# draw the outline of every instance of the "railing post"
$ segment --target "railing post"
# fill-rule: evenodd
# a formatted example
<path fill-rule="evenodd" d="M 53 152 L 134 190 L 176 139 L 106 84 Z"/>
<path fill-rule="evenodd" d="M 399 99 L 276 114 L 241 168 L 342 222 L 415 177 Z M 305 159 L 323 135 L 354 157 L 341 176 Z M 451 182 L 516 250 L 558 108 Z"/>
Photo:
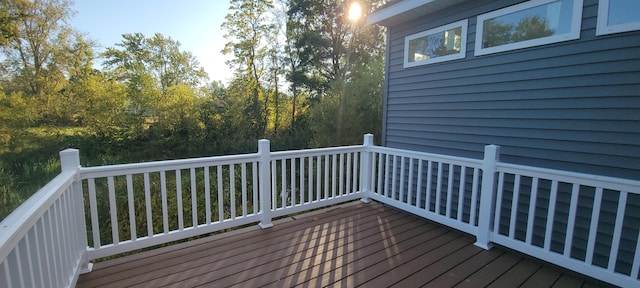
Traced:
<path fill-rule="evenodd" d="M 258 153 L 260 157 L 259 164 L 259 186 L 261 218 L 261 222 L 259 223 L 259 227 L 263 228 L 268 228 L 273 226 L 271 219 L 271 190 L 270 151 L 270 140 L 263 139 L 258 141 Z"/>
<path fill-rule="evenodd" d="M 484 152 L 484 157 L 482 167 L 482 185 L 481 189 L 478 225 L 478 232 L 476 236 L 476 244 L 474 245 L 489 250 L 492 246 L 490 242 L 490 235 L 493 228 L 492 225 L 492 221 L 494 213 L 495 199 L 496 169 L 496 165 L 499 160 L 500 154 L 500 146 L 494 145 L 486 145 Z"/>
<path fill-rule="evenodd" d="M 66 172 L 70 171 L 75 173 L 75 179 L 72 185 L 73 208 L 75 217 L 75 233 L 81 247 L 75 247 L 82 250 L 80 274 L 91 272 L 93 264 L 89 262 L 87 251 L 88 246 L 83 196 L 79 170 L 81 166 L 80 163 L 79 150 L 75 149 L 65 149 L 59 153 L 61 164 L 61 171 Z"/>
<path fill-rule="evenodd" d="M 373 146 L 373 134 L 365 134 L 363 141 L 363 152 L 361 152 L 360 180 L 360 192 L 362 195 L 361 202 L 369 204 L 370 200 L 368 196 L 372 189 L 371 186 L 371 178 L 372 152 L 369 151 L 369 148 Z"/>

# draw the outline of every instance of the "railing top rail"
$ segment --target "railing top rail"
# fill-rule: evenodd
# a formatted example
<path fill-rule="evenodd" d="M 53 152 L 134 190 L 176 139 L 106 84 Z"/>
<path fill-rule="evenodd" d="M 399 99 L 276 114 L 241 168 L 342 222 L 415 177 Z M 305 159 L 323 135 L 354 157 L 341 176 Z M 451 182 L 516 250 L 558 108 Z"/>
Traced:
<path fill-rule="evenodd" d="M 406 150 L 379 146 L 373 146 L 369 148 L 371 152 L 388 153 L 396 155 L 413 158 L 421 158 L 427 160 L 438 162 L 443 162 L 464 166 L 475 168 L 480 168 L 483 161 L 480 159 L 465 158 L 461 157 L 443 155 L 439 154 L 430 153 L 413 151 Z"/>
<path fill-rule="evenodd" d="M 357 152 L 362 151 L 363 147 L 362 145 L 355 145 L 351 146 L 332 147 L 324 148 L 305 149 L 297 150 L 285 151 L 271 152 L 271 159 L 277 160 L 294 157 L 302 157 L 317 156 L 321 155 L 342 153 Z"/>
<path fill-rule="evenodd" d="M 529 166 L 523 165 L 498 162 L 496 167 L 498 172 L 521 174 L 528 176 L 552 180 L 556 180 L 560 182 L 575 183 L 582 185 L 614 190 L 625 191 L 631 193 L 640 194 L 640 181 L 635 180 L 612 177 L 583 173 L 560 170 Z"/>
<path fill-rule="evenodd" d="M 5 259 L 19 240 L 23 237 L 40 217 L 45 213 L 48 208 L 60 195 L 65 189 L 71 185 L 74 180 L 76 175 L 76 171 L 67 171 L 60 174 L 40 189 L 20 206 L 5 218 L 0 224 L 0 259 Z"/>
<path fill-rule="evenodd" d="M 80 168 L 81 174 L 81 179 L 95 178 L 113 176 L 164 171 L 171 170 L 186 169 L 196 167 L 212 166 L 252 162 L 259 160 L 259 155 L 255 153 L 247 154 L 208 157 L 184 159 L 147 162 L 99 166 L 95 167 L 86 167 Z"/>

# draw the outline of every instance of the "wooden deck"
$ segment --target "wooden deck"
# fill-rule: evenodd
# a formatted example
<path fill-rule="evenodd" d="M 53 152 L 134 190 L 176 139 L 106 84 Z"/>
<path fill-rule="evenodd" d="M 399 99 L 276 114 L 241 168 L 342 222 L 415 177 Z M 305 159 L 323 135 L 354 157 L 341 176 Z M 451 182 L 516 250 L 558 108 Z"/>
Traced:
<path fill-rule="evenodd" d="M 474 246 L 472 237 L 398 210 L 375 203 L 365 204 L 354 202 L 276 221 L 274 227 L 262 230 L 255 226 L 95 264 L 93 272 L 81 276 L 76 287 L 289 287 L 293 286 L 316 287 L 332 286 L 349 287 L 587 287 L 608 286 L 602 283 L 498 247 L 487 251 Z"/>

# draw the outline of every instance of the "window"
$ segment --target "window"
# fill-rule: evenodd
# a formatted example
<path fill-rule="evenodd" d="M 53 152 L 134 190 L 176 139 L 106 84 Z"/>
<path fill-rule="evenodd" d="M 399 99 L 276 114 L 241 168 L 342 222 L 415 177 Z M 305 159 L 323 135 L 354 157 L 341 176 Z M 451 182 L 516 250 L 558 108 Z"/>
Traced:
<path fill-rule="evenodd" d="M 599 3 L 596 35 L 602 35 L 636 30 L 640 30 L 640 1 L 636 0 L 600 0 Z"/>
<path fill-rule="evenodd" d="M 464 58 L 466 50 L 466 40 L 468 19 L 460 21 L 418 33 L 411 35 L 405 37 L 404 68 L 410 67 Z"/>
<path fill-rule="evenodd" d="M 533 0 L 478 16 L 475 44 L 475 55 L 482 55 L 535 46 L 577 39 L 580 37 L 580 30 L 583 0 Z"/>

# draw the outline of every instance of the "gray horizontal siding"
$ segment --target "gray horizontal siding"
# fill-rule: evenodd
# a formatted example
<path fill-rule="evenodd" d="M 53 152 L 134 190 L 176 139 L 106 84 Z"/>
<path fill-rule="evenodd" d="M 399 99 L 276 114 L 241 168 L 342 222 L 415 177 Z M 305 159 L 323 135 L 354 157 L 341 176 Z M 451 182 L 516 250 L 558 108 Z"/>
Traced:
<path fill-rule="evenodd" d="M 584 0 L 584 5 L 581 38 L 577 40 L 481 56 L 473 56 L 477 15 L 512 5 L 523 1 L 484 1 L 469 2 L 389 28 L 387 82 L 383 139 L 386 146 L 477 158 L 481 158 L 484 145 L 493 144 L 502 145 L 502 160 L 516 163 L 636 179 L 640 179 L 640 31 L 595 37 L 598 0 Z M 459 20 L 469 19 L 466 58 L 458 60 L 403 69 L 403 52 L 405 36 Z"/>

